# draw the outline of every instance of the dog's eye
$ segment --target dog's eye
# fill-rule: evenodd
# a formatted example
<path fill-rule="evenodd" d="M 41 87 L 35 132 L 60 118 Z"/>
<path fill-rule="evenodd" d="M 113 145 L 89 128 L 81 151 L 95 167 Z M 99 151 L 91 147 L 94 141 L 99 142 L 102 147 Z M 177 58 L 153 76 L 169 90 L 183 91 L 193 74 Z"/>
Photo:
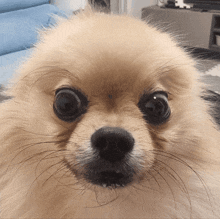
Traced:
<path fill-rule="evenodd" d="M 168 97 L 166 93 L 161 91 L 162 92 L 156 92 L 150 95 L 144 94 L 140 99 L 138 106 L 143 114 L 146 121 L 153 125 L 158 125 L 162 124 L 166 122 L 170 116 L 171 113 L 170 108 L 168 104 Z"/>
<path fill-rule="evenodd" d="M 75 89 L 65 88 L 64 88 L 56 91 L 55 99 L 53 107 L 54 109 L 54 111 L 58 118 L 59 118 L 64 121 L 71 122 L 72 122 L 80 116 L 85 113 L 88 105 L 88 101 L 85 95 L 83 94 L 79 91 Z"/>

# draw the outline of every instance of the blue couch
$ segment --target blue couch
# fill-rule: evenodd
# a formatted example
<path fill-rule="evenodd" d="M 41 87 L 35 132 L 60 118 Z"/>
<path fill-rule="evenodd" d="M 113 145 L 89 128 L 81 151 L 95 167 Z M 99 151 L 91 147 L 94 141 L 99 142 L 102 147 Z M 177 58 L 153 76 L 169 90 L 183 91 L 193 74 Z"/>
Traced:
<path fill-rule="evenodd" d="M 31 54 L 33 45 L 37 42 L 38 36 L 38 30 L 44 27 L 48 27 L 54 24 L 55 20 L 51 16 L 52 14 L 56 14 L 60 16 L 65 16 L 64 12 L 59 9 L 55 6 L 50 4 L 48 0 L 0 0 L 0 84 L 7 85 L 7 84 L 22 60 L 27 57 Z"/>

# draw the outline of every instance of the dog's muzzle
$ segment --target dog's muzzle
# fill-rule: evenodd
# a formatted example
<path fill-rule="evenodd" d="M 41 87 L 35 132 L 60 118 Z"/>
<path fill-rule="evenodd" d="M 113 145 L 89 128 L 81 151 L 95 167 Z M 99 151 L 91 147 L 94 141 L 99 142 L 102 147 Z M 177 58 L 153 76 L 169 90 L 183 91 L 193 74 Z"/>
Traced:
<path fill-rule="evenodd" d="M 134 139 L 130 133 L 124 129 L 117 127 L 103 127 L 92 134 L 91 138 L 91 145 L 95 155 L 91 162 L 86 165 L 86 169 L 85 178 L 93 184 L 100 185 L 104 187 L 121 187 L 126 185 L 132 181 L 133 175 L 135 172 L 131 165 L 129 165 L 129 155 L 133 148 L 135 143 Z"/>

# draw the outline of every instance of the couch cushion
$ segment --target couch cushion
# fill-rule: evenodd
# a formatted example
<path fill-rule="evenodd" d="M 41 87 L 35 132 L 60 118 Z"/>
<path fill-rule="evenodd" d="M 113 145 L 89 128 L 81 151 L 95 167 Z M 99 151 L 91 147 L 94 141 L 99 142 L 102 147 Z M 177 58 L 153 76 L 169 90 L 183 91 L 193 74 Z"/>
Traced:
<path fill-rule="evenodd" d="M 49 0 L 0 0 L 0 13 L 4 12 L 8 12 L 9 11 L 22 9 L 35 6 L 43 4 L 49 3 Z"/>
<path fill-rule="evenodd" d="M 31 54 L 33 50 L 33 48 L 25 50 L 24 50 L 8 54 L 0 56 L 0 84 L 7 85 L 10 81 L 10 80 L 16 71 L 16 70 L 22 62 L 26 60 Z"/>
<path fill-rule="evenodd" d="M 29 48 L 35 43 L 36 43 L 38 34 L 37 31 L 43 27 L 47 27 L 55 22 L 51 17 L 52 14 L 63 15 L 63 14 L 56 6 L 48 4 L 38 6 L 29 8 L 0 14 L 0 55 L 1 55 Z"/>

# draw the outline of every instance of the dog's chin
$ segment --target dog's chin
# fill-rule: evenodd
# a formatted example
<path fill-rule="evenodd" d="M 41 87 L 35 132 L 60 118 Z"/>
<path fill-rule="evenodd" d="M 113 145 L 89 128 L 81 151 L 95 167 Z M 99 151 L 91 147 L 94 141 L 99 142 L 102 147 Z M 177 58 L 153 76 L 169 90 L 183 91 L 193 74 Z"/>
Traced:
<path fill-rule="evenodd" d="M 123 159 L 123 160 L 112 163 L 108 161 L 98 158 L 93 158 L 87 163 L 82 165 L 82 168 L 75 168 L 75 164 L 74 166 L 70 165 L 71 161 L 70 163 L 66 158 L 65 163 L 66 161 L 66 166 L 70 169 L 72 173 L 79 181 L 84 180 L 91 185 L 100 186 L 104 188 L 113 188 L 113 189 L 126 187 L 134 182 L 137 177 L 135 168 L 133 166 L 128 158 Z"/>
<path fill-rule="evenodd" d="M 117 162 L 113 164 L 100 160 L 101 161 L 96 162 L 95 166 L 92 162 L 87 168 L 86 166 L 86 170 L 84 174 L 84 178 L 90 183 L 104 187 L 113 188 L 119 188 L 124 187 L 131 183 L 132 182 L 134 178 L 135 172 L 131 165 L 127 164 L 130 162 L 123 161 Z"/>

